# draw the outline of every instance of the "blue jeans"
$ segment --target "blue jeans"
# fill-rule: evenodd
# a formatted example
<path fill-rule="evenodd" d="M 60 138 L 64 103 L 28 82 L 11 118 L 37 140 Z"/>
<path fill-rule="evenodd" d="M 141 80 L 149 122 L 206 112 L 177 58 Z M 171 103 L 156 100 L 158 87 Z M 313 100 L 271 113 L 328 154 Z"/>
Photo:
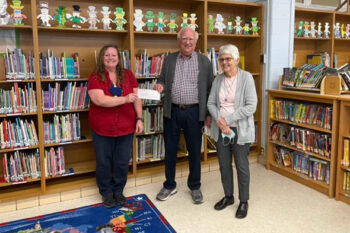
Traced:
<path fill-rule="evenodd" d="M 129 168 L 129 161 L 131 156 L 132 148 L 133 132 L 132 134 L 116 137 L 111 137 L 103 136 L 99 135 L 92 131 L 93 142 L 95 151 L 96 159 L 96 179 L 100 194 L 104 197 L 109 197 L 113 195 L 113 193 L 122 193 L 127 181 L 128 172 Z"/>
<path fill-rule="evenodd" d="M 176 187 L 175 176 L 176 171 L 177 155 L 179 144 L 180 133 L 182 127 L 184 134 L 188 152 L 189 166 L 189 174 L 187 182 L 188 187 L 192 190 L 200 189 L 201 183 L 201 151 L 202 133 L 201 129 L 203 125 L 203 122 L 199 121 L 199 107 L 197 106 L 186 109 L 181 109 L 173 105 L 172 108 L 171 118 L 164 118 L 164 129 L 165 151 L 165 172 L 166 180 L 163 185 L 167 189 L 173 189 Z"/>

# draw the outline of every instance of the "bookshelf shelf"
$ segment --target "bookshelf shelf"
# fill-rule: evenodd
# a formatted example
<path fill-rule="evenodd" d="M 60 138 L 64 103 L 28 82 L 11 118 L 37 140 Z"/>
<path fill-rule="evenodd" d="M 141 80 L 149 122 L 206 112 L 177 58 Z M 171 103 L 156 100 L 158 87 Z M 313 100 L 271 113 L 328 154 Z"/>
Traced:
<path fill-rule="evenodd" d="M 297 126 L 298 126 L 314 130 L 319 131 L 326 133 L 332 133 L 332 131 L 331 130 L 320 127 L 314 126 L 309 124 L 305 124 L 293 122 L 287 120 L 283 120 L 274 118 L 271 118 L 271 121 L 275 122 L 279 122 L 292 125 Z"/>
<path fill-rule="evenodd" d="M 35 146 L 30 146 L 20 147 L 12 148 L 4 149 L 0 149 L 0 153 L 5 153 L 17 151 L 26 150 L 36 149 L 40 147 L 37 145 Z"/>
<path fill-rule="evenodd" d="M 314 38 L 308 37 L 310 38 L 304 37 L 294 37 L 294 40 L 298 40 L 309 41 L 307 40 L 312 41 L 331 41 L 331 38 Z"/>
<path fill-rule="evenodd" d="M 0 80 L 0 84 L 13 83 L 33 83 L 36 81 L 34 80 Z"/>
<path fill-rule="evenodd" d="M 0 118 L 5 118 L 14 117 L 29 116 L 36 116 L 37 114 L 37 112 L 31 112 L 29 113 L 12 113 L 4 114 L 0 114 Z"/>
<path fill-rule="evenodd" d="M 43 113 L 44 115 L 55 114 L 67 113 L 82 112 L 87 112 L 90 110 L 88 109 L 73 109 L 71 110 L 54 111 L 43 111 Z"/>
<path fill-rule="evenodd" d="M 340 102 L 339 127 L 338 147 L 337 170 L 336 198 L 336 199 L 344 202 L 350 204 L 350 163 L 349 165 L 350 157 L 350 148 L 344 144 L 350 141 L 350 127 L 349 123 L 350 105 L 350 95 L 346 95 L 348 96 L 343 96 L 339 97 Z"/>
<path fill-rule="evenodd" d="M 57 143 L 46 144 L 43 146 L 48 147 L 52 147 L 66 145 L 75 144 L 90 143 L 92 142 L 92 139 L 82 139 L 84 140 L 71 141 L 67 142 Z"/>
<path fill-rule="evenodd" d="M 270 140 L 271 143 L 276 145 L 288 148 L 295 151 L 298 151 L 307 155 L 310 155 L 315 157 L 318 158 L 323 159 L 321 160 L 331 161 L 331 159 L 323 156 L 316 153 L 311 152 L 302 150 L 297 148 L 293 146 L 289 146 L 288 144 L 282 142 Z"/>
<path fill-rule="evenodd" d="M 80 28 L 81 29 L 75 28 L 66 28 L 48 27 L 43 27 L 39 26 L 38 29 L 39 31 L 60 32 L 65 32 L 70 31 L 68 32 L 85 33 L 104 33 L 121 34 L 126 34 L 129 32 L 127 31 L 119 31 L 111 29 L 111 30 L 96 29 Z"/>
<path fill-rule="evenodd" d="M 260 35 L 254 36 L 256 35 L 244 35 L 228 34 L 217 34 L 209 33 L 208 36 L 209 37 L 217 38 L 224 37 L 222 38 L 227 37 L 231 37 L 237 39 L 237 38 L 242 39 L 258 39 L 262 37 Z"/>
<path fill-rule="evenodd" d="M 17 182 L 5 183 L 0 183 L 0 188 L 11 186 L 15 186 L 18 185 L 31 183 L 40 182 L 40 178 L 35 179 L 27 178 L 25 179 L 27 180 Z M 0 177 L 0 179 L 3 179 L 3 177 Z"/>
<path fill-rule="evenodd" d="M 267 162 L 266 167 L 276 172 L 323 193 L 333 198 L 335 194 L 337 153 L 338 149 L 336 145 L 338 141 L 338 121 L 339 109 L 338 96 L 324 95 L 284 90 L 267 90 L 269 103 L 268 112 L 268 126 L 272 126 L 276 122 L 287 125 L 284 135 L 288 139 L 291 133 L 288 130 L 288 126 L 299 126 L 306 129 L 309 129 L 321 135 L 326 133 L 330 138 L 323 139 L 329 141 L 329 145 L 332 145 L 329 151 L 330 158 L 313 152 L 309 152 L 302 150 L 290 145 L 286 142 L 271 139 L 271 130 L 268 130 L 267 135 L 268 140 L 266 153 L 267 155 Z M 318 106 L 323 106 L 331 107 L 332 121 L 330 122 L 331 130 L 308 124 L 302 124 L 291 122 L 287 120 L 280 120 L 275 118 L 273 109 L 275 100 L 290 101 L 300 104 L 312 104 Z M 285 167 L 284 157 L 287 154 L 291 161 L 291 167 Z M 307 144 L 307 140 L 305 131 L 305 138 L 300 136 L 298 143 Z M 281 157 L 284 164 L 278 164 L 275 157 Z M 324 143 L 316 146 L 326 151 L 328 147 L 323 147 Z M 290 152 L 283 152 L 277 147 L 287 148 Z M 307 171 L 308 175 L 297 172 L 299 170 Z M 310 115 L 311 119 L 315 117 Z"/>
<path fill-rule="evenodd" d="M 0 29 L 23 29 L 28 30 L 26 29 L 31 30 L 34 28 L 30 25 L 0 25 Z"/>
<path fill-rule="evenodd" d="M 0 151 L 0 160 L 4 153 L 10 153 L 19 150 L 28 150 L 39 149 L 42 174 L 41 178 L 29 184 L 7 185 L 0 184 L 0 202 L 20 199 L 32 196 L 55 193 L 76 188 L 95 185 L 95 156 L 90 129 L 88 123 L 88 110 L 84 109 L 65 111 L 44 111 L 42 105 L 43 101 L 42 90 L 47 91 L 47 87 L 53 83 L 72 82 L 87 82 L 89 76 L 95 69 L 95 55 L 101 47 L 107 44 L 115 44 L 122 50 L 129 50 L 131 70 L 136 74 L 136 56 L 145 48 L 151 57 L 167 52 L 178 52 L 177 33 L 170 33 L 167 26 L 164 32 L 148 32 L 146 26 L 143 33 L 135 31 L 133 23 L 134 9 L 142 9 L 144 14 L 149 10 L 154 11 L 156 20 L 158 11 L 163 11 L 166 18 L 173 12 L 178 15 L 177 24 L 182 24 L 182 13 L 196 13 L 198 29 L 196 29 L 199 34 L 196 50 L 205 53 L 213 47 L 216 51 L 221 46 L 227 43 L 235 44 L 239 49 L 241 55 L 245 57 L 245 69 L 252 73 L 255 79 L 259 102 L 255 116 L 257 128 L 257 143 L 251 146 L 251 155 L 256 156 L 261 152 L 261 94 L 263 75 L 263 64 L 259 58 L 263 53 L 264 17 L 264 5 L 250 2 L 236 2 L 224 0 L 154 0 L 150 1 L 138 0 L 116 0 L 94 1 L 93 5 L 98 9 L 108 5 L 113 12 L 116 7 L 122 7 L 125 12 L 126 23 L 124 32 L 115 30 L 115 24 L 111 23 L 112 30 L 103 30 L 101 22 L 96 25 L 100 28 L 96 30 L 89 29 L 88 23 L 83 24 L 81 29 L 71 28 L 72 22 L 66 22 L 66 28 L 58 28 L 56 21 L 50 21 L 52 27 L 41 27 L 41 21 L 36 18 L 40 11 L 40 0 L 32 0 L 28 1 L 22 1 L 23 11 L 28 17 L 24 22 L 25 26 L 2 25 L 0 30 L 15 30 L 19 36 L 18 45 L 25 54 L 33 53 L 35 58 L 35 80 L 5 80 L 5 75 L 0 66 L 0 88 L 11 86 L 16 82 L 33 83 L 37 94 L 37 105 L 38 110 L 34 113 L 25 113 L 20 115 L 2 114 L 0 118 L 11 117 L 17 117 L 34 119 L 39 140 L 39 145 L 26 148 L 13 148 Z M 49 50 L 59 57 L 64 51 L 69 58 L 74 53 L 79 53 L 80 69 L 80 79 L 42 79 L 39 72 L 40 68 L 39 59 L 41 53 L 46 54 Z M 67 113 L 79 113 L 82 137 L 87 139 L 63 143 L 55 143 L 45 144 L 44 129 L 44 122 L 51 122 L 55 114 L 61 115 Z M 257 17 L 259 21 L 259 36 L 251 36 L 228 34 L 221 35 L 208 34 L 207 18 L 209 14 L 215 14 L 222 13 L 226 23 L 228 16 L 240 15 L 243 20 L 253 17 Z M 52 147 L 56 150 L 57 146 L 63 148 L 67 167 L 71 166 L 75 170 L 73 175 L 54 178 L 46 178 L 44 163 L 45 152 Z M 136 177 L 149 174 L 164 172 L 164 160 L 137 162 L 136 140 L 143 137 L 156 137 L 164 131 L 154 131 L 135 136 L 132 159 L 129 176 Z M 60 5 L 66 6 L 68 14 L 72 12 L 72 5 L 81 5 L 81 16 L 88 18 L 87 7 L 93 2 L 84 0 L 62 1 L 48 0 L 49 14 L 53 15 Z M 187 155 L 182 149 L 178 154 L 179 160 L 178 167 L 188 166 Z M 215 153 L 204 147 L 203 162 L 207 162 L 208 153 Z M 155 79 L 158 77 L 136 77 L 141 82 Z M 144 108 L 162 107 L 162 104 L 146 104 Z M 208 160 L 218 162 L 214 158 Z M 0 175 L 4 169 L 0 167 Z M 113 13 L 109 16 L 114 18 Z"/>
<path fill-rule="evenodd" d="M 79 81 L 84 82 L 88 81 L 88 78 L 77 78 L 75 79 L 42 79 L 39 81 L 44 82 L 74 82 L 72 81 L 76 82 Z"/>

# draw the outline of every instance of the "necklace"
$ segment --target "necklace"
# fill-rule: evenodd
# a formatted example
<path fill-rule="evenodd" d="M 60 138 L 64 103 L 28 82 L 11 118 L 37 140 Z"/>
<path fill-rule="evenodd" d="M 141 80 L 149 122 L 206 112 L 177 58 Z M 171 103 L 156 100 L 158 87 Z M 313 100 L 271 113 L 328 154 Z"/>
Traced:
<path fill-rule="evenodd" d="M 227 102 L 228 97 L 232 88 L 233 84 L 235 80 L 233 79 L 236 77 L 228 78 L 225 77 L 224 81 L 225 91 L 225 102 Z"/>

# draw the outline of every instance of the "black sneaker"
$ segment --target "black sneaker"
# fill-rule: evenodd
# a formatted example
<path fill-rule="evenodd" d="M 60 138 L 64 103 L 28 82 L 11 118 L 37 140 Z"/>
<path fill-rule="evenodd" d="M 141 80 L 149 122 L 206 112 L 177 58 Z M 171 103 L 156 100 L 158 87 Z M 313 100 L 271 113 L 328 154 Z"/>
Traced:
<path fill-rule="evenodd" d="M 114 196 L 109 196 L 107 197 L 102 197 L 103 205 L 107 208 L 112 208 L 116 206 L 116 202 L 113 197 Z"/>
<path fill-rule="evenodd" d="M 115 201 L 118 206 L 122 206 L 126 203 L 126 199 L 124 195 L 121 193 L 114 193 L 114 194 L 113 196 Z"/>

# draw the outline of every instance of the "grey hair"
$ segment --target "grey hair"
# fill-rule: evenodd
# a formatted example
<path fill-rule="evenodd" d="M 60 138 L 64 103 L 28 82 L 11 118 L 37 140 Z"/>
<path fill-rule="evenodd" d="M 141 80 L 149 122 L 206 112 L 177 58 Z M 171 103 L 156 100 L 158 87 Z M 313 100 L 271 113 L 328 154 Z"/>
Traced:
<path fill-rule="evenodd" d="M 198 32 L 195 31 L 195 30 L 188 26 L 189 27 L 185 27 L 181 28 L 182 29 L 178 32 L 177 37 L 177 38 L 179 41 L 181 37 L 185 30 L 190 30 L 194 32 L 195 34 L 195 40 L 197 41 L 199 37 Z"/>
<path fill-rule="evenodd" d="M 219 48 L 219 57 L 224 54 L 228 54 L 232 56 L 234 60 L 236 60 L 240 58 L 239 52 L 238 48 L 234 45 L 230 44 L 226 44 L 228 45 L 224 45 Z"/>

